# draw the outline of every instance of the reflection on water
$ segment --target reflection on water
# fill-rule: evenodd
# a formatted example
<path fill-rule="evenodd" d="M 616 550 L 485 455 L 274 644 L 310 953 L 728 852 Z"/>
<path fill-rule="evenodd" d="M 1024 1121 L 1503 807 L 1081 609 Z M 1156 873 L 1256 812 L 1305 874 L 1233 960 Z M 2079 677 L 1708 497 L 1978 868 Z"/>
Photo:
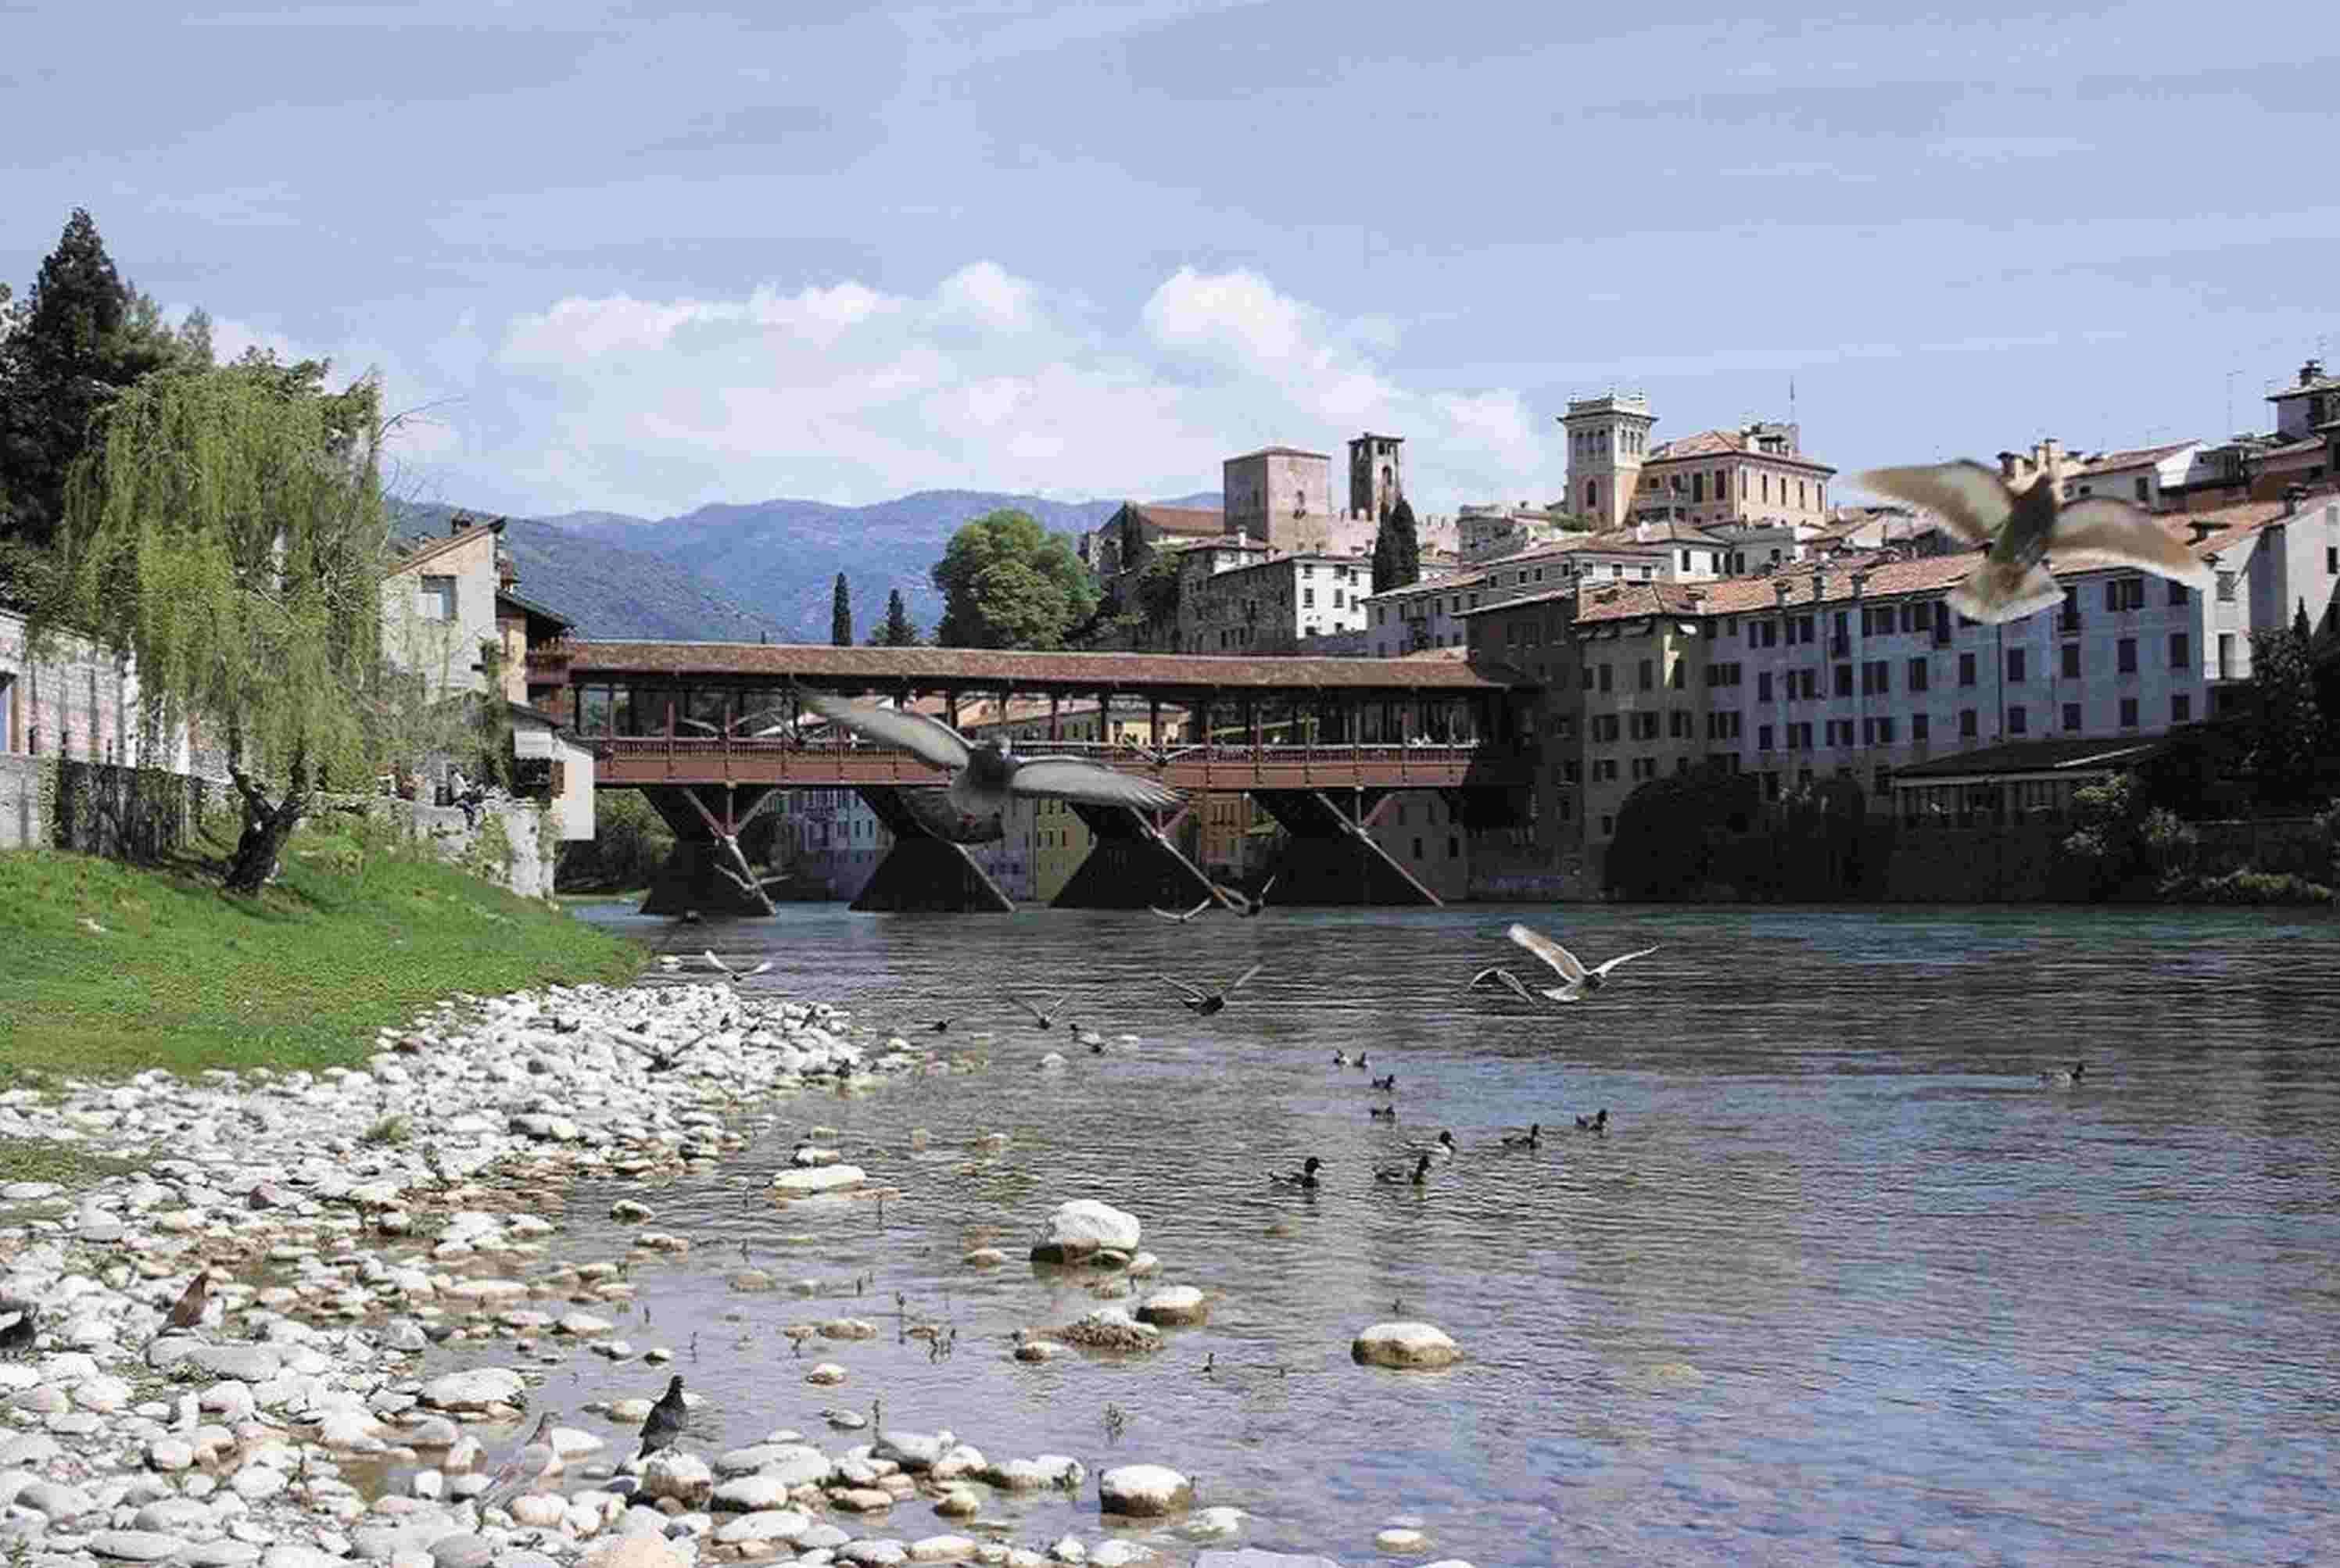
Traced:
<path fill-rule="evenodd" d="M 659 1227 L 695 1238 L 690 1256 L 634 1265 L 649 1323 L 623 1326 L 636 1345 L 669 1344 L 708 1405 L 689 1441 L 707 1451 L 795 1425 L 841 1446 L 818 1412 L 881 1400 L 887 1423 L 952 1429 L 996 1458 L 1067 1451 L 1092 1464 L 1158 1460 L 1200 1476 L 1205 1501 L 1252 1512 L 1251 1543 L 1368 1561 L 1374 1530 L 1398 1514 L 1420 1516 L 1438 1553 L 1480 1563 L 2306 1562 L 2340 1547 L 2328 1356 L 2340 1314 L 2332 927 L 2264 914 L 1651 910 L 1294 912 L 1173 927 L 1143 913 L 868 918 L 818 905 L 678 939 L 774 960 L 754 989 L 843 1002 L 871 1024 L 954 1017 L 948 1045 L 988 1057 L 986 1071 L 780 1106 L 772 1132 L 715 1178 L 649 1195 Z M 1213 1293 L 1214 1317 L 1145 1359 L 1013 1363 L 1006 1336 L 1087 1310 L 1089 1276 L 1026 1267 L 1022 1247 L 1056 1201 L 1093 1195 L 1138 1214 L 1168 1282 Z M 1513 917 L 1550 928 L 1590 961 L 1661 942 L 1595 1001 L 1543 1011 L 1462 986 L 1479 966 L 1525 960 L 1501 935 Z M 773 1209 L 759 1196 L 798 1131 L 826 1122 L 897 1202 Z M 1353 1366 L 1353 1332 L 1393 1315 L 1438 1322 L 1469 1355 L 1450 1373 L 1409 1376 Z M 1136 1045 L 1034 1070 L 1064 1034 L 1022 1027 L 1004 996 L 1019 986 Z M 556 1402 L 659 1392 L 659 1370 L 575 1356 L 548 1386 Z M 1084 1498 L 995 1499 L 1025 1540 L 1097 1528 L 1094 1485 Z M 1157 971 L 1217 984 L 1257 961 L 1267 968 L 1215 1020 L 1189 1018 Z M 877 1341 L 793 1349 L 779 1329 L 845 1310 L 880 1325 Z M 1420 1190 L 1372 1178 L 1444 1128 L 1463 1149 Z M 621 1251 L 608 1190 L 578 1194 L 573 1256 Z M 830 1293 L 815 1301 L 726 1288 L 741 1260 Z M 1264 1180 L 1315 1153 L 1327 1185 L 1311 1196 Z M 948 1360 L 899 1330 L 922 1319 L 958 1327 Z M 1394 1071 L 1397 1121 L 1373 1119 L 1367 1077 Z M 996 1241 L 1016 1260 L 987 1274 L 961 1266 L 967 1248 Z M 944 1527 L 913 1502 L 884 1528 L 913 1538 Z M 2085 1088 L 2047 1090 L 2035 1072 L 2086 1059 Z M 824 1356 L 851 1369 L 843 1387 L 809 1387 L 801 1373 Z M 1502 1130 L 1544 1124 L 1540 1150 L 1502 1150 Z M 1607 1137 L 1575 1133 L 1573 1117 L 1606 1106 Z M 990 1129 L 1016 1135 L 996 1156 L 972 1147 Z M 1371 1072 L 1330 1064 L 1364 1047 Z"/>

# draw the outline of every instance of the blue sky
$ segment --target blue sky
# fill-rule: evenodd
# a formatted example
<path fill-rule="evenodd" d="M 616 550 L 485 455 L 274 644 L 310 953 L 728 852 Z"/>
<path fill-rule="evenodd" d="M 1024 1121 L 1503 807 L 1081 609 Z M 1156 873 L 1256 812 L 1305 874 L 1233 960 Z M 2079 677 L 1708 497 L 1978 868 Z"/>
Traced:
<path fill-rule="evenodd" d="M 784 494 L 856 503 L 943 485 L 1115 498 L 1215 488 L 1219 458 L 1274 441 L 1333 451 L 1363 428 L 1403 434 L 1417 508 L 1560 494 L 1565 399 L 1613 385 L 1649 392 L 1666 436 L 1786 412 L 1791 377 L 1808 450 L 1843 468 L 1990 453 L 2049 434 L 2087 449 L 2268 427 L 2264 391 L 2317 350 L 2340 362 L 2340 186 L 2331 168 L 2340 6 L 2277 4 L 2240 18 L 2157 0 L 2052 15 L 1978 0 L 1940 15 L 1889 5 L 1833 16 L 1643 5 L 1607 20 L 1582 7 L 1121 0 L 866 6 L 812 0 L 740 7 L 507 0 L 195 10 L 0 2 L 0 94 L 12 107 L 0 275 L 23 289 L 75 204 L 89 206 L 123 271 L 170 308 L 207 308 L 226 348 L 254 340 L 382 371 L 396 403 L 427 409 L 403 438 L 398 483 L 411 494 L 531 514 L 596 508 L 654 515 Z"/>

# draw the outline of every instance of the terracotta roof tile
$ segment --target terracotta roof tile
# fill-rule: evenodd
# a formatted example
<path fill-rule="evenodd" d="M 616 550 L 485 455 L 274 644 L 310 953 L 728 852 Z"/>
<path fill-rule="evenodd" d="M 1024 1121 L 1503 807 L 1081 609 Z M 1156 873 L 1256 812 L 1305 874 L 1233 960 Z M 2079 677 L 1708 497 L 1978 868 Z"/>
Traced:
<path fill-rule="evenodd" d="M 2194 439 L 2151 448 L 2122 450 L 2099 454 L 2077 471 L 2082 475 L 2114 471 L 2159 461 L 2198 444 Z"/>
<path fill-rule="evenodd" d="M 1145 523 L 1166 533 L 1218 535 L 1225 532 L 1225 520 L 1223 511 L 1200 508 L 1173 508 L 1128 502 L 1126 509 L 1137 515 Z"/>
<path fill-rule="evenodd" d="M 1652 449 L 1644 459 L 1644 468 L 1668 462 L 1725 457 L 1750 457 L 1833 474 L 1837 470 L 1831 466 L 1802 454 L 1765 451 L 1750 446 L 1744 433 L 1710 429 L 1679 438 Z"/>

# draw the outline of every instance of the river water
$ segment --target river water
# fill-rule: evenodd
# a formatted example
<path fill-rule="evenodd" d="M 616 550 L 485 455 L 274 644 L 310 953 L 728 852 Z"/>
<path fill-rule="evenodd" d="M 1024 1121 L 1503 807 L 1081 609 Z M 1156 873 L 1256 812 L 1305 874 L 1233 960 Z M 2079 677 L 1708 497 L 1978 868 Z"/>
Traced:
<path fill-rule="evenodd" d="M 1199 1477 L 1202 1501 L 1245 1509 L 1247 1543 L 1371 1563 L 1377 1528 L 1417 1519 L 1439 1555 L 1479 1563 L 2301 1563 L 2340 1556 L 2340 1390 L 2330 1366 L 2340 1327 L 2340 942 L 2331 922 L 2256 912 L 1656 910 L 1273 911 L 1256 921 L 1035 911 L 1010 917 L 856 916 L 837 906 L 789 906 L 775 920 L 682 929 L 600 911 L 678 949 L 771 957 L 754 991 L 840 1002 L 878 1026 L 953 1018 L 945 1044 L 987 1060 L 983 1070 L 781 1105 L 769 1133 L 713 1178 L 643 1195 L 695 1250 L 633 1267 L 643 1313 L 622 1331 L 674 1348 L 699 1394 L 690 1445 L 709 1453 L 792 1425 L 840 1448 L 818 1413 L 844 1405 L 917 1431 L 947 1426 L 995 1458 L 1069 1452 L 1091 1465 L 1157 1461 Z M 1056 1202 L 1094 1196 L 1138 1215 L 1167 1283 L 1211 1292 L 1215 1315 L 1150 1357 L 1015 1363 L 1007 1336 L 1086 1311 L 1091 1276 L 1026 1266 L 1023 1250 Z M 1595 1001 L 1540 1010 L 1463 985 L 1484 964 L 1537 968 L 1502 934 L 1514 917 L 1549 929 L 1590 960 L 1658 942 Z M 762 1195 L 801 1129 L 823 1122 L 897 1201 L 778 1208 Z M 1468 1356 L 1444 1374 L 1400 1374 L 1353 1366 L 1352 1336 L 1393 1316 L 1438 1323 Z M 1082 1496 L 993 1500 L 1026 1542 L 1099 1531 L 1094 1483 Z M 659 1372 L 576 1356 L 547 1391 L 555 1403 L 659 1392 Z M 1014 994 L 1067 994 L 1073 1019 L 1140 1041 L 1097 1056 L 1017 1021 Z M 1264 971 L 1215 1019 L 1191 1019 L 1155 972 L 1220 982 L 1257 962 Z M 620 1254 L 628 1231 L 600 1219 L 619 1188 L 578 1194 L 568 1252 Z M 779 1327 L 846 1312 L 880 1325 L 878 1340 L 792 1350 Z M 1419 1189 L 1373 1179 L 1444 1129 L 1462 1149 Z M 822 1280 L 816 1301 L 728 1288 L 743 1258 L 785 1280 Z M 1327 1166 L 1314 1195 L 1266 1182 L 1313 1153 Z M 914 1501 L 883 1528 L 910 1539 L 948 1527 Z M 958 1330 L 947 1360 L 898 1329 L 924 1319 Z M 802 1372 L 824 1356 L 850 1368 L 843 1387 L 808 1387 Z M 1502 1149 L 1501 1133 L 1539 1120 L 1538 1150 Z M 961 1257 L 995 1242 L 1015 1261 L 985 1273 Z M 2078 1058 L 2088 1070 L 2076 1090 L 2035 1078 Z M 1572 1118 L 1605 1106 L 1607 1135 L 1578 1134 Z M 1014 1136 L 996 1156 L 970 1146 L 994 1129 Z M 1331 1065 L 1363 1048 L 1370 1071 Z"/>

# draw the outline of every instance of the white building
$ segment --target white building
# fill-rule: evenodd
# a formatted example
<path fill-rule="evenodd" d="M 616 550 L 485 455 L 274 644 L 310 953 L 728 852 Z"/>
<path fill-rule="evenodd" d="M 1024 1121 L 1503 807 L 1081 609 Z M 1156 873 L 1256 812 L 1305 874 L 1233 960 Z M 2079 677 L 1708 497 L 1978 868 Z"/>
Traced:
<path fill-rule="evenodd" d="M 1466 626 L 1459 615 L 1479 603 L 1485 573 L 1467 570 L 1441 579 L 1426 580 L 1366 597 L 1365 652 L 1374 657 L 1395 657 L 1426 650 L 1464 646 Z"/>
<path fill-rule="evenodd" d="M 2107 452 L 2094 456 L 2063 481 L 2063 499 L 2109 496 L 2157 512 L 2166 508 L 2165 491 L 2184 488 L 2203 448 L 2203 442 L 2192 439 L 2151 448 Z"/>
<path fill-rule="evenodd" d="M 1318 638 L 1366 630 L 1365 599 L 1369 597 L 1372 573 L 1370 557 L 1347 555 L 1304 554 L 1275 557 L 1201 576 L 1182 589 L 1181 620 L 1186 620 L 1186 603 L 1193 603 L 1192 643 L 1182 651 L 1205 653 L 1244 651 L 1285 654 L 1308 651 Z"/>

